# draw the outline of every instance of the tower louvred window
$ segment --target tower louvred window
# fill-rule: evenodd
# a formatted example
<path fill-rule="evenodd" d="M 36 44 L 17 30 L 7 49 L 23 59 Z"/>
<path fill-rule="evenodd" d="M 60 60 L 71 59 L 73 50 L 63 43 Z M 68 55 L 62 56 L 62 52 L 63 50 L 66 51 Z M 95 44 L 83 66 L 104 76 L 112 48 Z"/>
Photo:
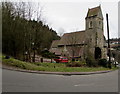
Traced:
<path fill-rule="evenodd" d="M 99 26 L 101 23 L 101 21 L 99 21 Z"/>
<path fill-rule="evenodd" d="M 89 23 L 89 28 L 92 28 L 93 26 L 93 24 L 91 20 Z"/>

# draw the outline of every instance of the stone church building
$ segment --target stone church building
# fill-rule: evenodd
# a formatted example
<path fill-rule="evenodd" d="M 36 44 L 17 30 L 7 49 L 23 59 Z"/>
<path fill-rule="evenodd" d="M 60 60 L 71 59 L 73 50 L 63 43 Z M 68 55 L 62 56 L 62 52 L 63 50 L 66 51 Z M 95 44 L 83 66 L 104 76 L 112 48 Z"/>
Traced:
<path fill-rule="evenodd" d="M 104 36 L 103 23 L 103 17 L 102 13 L 101 6 L 99 6 L 94 8 L 88 9 L 88 11 L 87 15 L 85 19 L 86 23 L 85 30 L 81 31 L 78 31 L 70 33 L 66 33 L 62 36 L 60 40 L 54 40 L 51 46 L 50 51 L 51 52 L 55 53 L 57 55 L 61 56 L 74 57 L 82 59 L 88 58 L 86 57 L 91 56 L 96 59 L 106 58 L 107 57 L 107 53 L 106 40 Z"/>

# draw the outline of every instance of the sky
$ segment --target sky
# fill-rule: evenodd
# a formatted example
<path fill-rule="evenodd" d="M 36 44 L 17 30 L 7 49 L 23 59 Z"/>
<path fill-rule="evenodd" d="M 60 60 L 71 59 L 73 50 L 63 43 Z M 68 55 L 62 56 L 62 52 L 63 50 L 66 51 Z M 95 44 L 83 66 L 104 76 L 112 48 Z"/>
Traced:
<path fill-rule="evenodd" d="M 89 8 L 97 7 L 97 6 L 101 5 L 102 12 L 104 19 L 104 34 L 107 39 L 107 28 L 106 17 L 106 13 L 108 13 L 109 20 L 109 24 L 110 38 L 117 38 L 118 36 L 118 0 L 104 0 L 104 3 L 103 0 L 70 0 L 24 0 L 22 1 L 39 2 L 42 7 L 43 7 L 42 18 L 44 18 L 45 22 L 47 25 L 58 33 L 58 35 L 60 35 L 64 33 L 79 31 L 85 30 L 85 18 L 87 14 Z M 33 4 L 33 8 L 36 8 L 37 11 L 37 9 L 36 4 Z M 34 16 L 33 17 L 34 19 Z"/>
<path fill-rule="evenodd" d="M 87 14 L 89 8 L 97 7 L 97 6 L 101 5 L 102 12 L 104 19 L 104 34 L 107 39 L 107 32 L 106 13 L 108 13 L 109 19 L 109 24 L 110 38 L 117 38 L 118 36 L 118 2 L 102 2 L 99 0 L 97 0 L 93 2 L 84 1 L 86 2 L 70 1 L 72 2 L 63 2 L 65 1 L 58 2 L 52 1 L 54 2 L 42 2 L 40 3 L 44 6 L 43 10 L 43 14 L 42 14 L 46 21 L 46 25 L 47 24 L 60 35 L 64 33 L 79 31 L 85 30 L 85 18 Z"/>

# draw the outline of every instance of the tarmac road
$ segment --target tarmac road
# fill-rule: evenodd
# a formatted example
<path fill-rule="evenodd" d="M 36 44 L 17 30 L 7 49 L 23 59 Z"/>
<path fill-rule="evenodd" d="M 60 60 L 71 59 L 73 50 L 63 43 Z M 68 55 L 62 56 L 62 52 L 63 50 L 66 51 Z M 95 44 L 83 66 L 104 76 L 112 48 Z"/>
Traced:
<path fill-rule="evenodd" d="M 45 74 L 41 74 L 29 73 L 14 71 L 4 69 L 2 70 L 3 76 L 2 75 L 3 84 L 2 82 L 3 88 L 2 86 L 3 92 L 117 92 L 118 90 L 118 70 L 112 72 L 100 74 L 84 75 L 70 75 L 72 76 L 65 75 L 59 75 Z"/>

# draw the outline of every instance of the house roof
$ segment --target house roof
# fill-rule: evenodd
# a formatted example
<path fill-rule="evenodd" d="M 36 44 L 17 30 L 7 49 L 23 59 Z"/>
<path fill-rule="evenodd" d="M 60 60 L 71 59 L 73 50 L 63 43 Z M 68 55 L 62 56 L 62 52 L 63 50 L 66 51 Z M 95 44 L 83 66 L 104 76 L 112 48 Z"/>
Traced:
<path fill-rule="evenodd" d="M 60 49 L 56 48 L 51 48 L 49 51 L 56 54 L 57 55 L 61 55 L 62 51 Z"/>
<path fill-rule="evenodd" d="M 62 37 L 58 44 L 59 45 L 69 45 L 80 44 L 84 44 L 85 40 L 85 29 L 84 31 L 80 31 L 69 33 L 65 33 Z"/>
<path fill-rule="evenodd" d="M 54 40 L 52 43 L 51 47 L 53 48 L 57 48 L 58 46 L 58 44 L 60 40 Z"/>
<path fill-rule="evenodd" d="M 101 7 L 99 5 L 98 7 L 92 8 L 88 10 L 87 17 L 98 16 L 100 11 L 101 11 Z"/>

